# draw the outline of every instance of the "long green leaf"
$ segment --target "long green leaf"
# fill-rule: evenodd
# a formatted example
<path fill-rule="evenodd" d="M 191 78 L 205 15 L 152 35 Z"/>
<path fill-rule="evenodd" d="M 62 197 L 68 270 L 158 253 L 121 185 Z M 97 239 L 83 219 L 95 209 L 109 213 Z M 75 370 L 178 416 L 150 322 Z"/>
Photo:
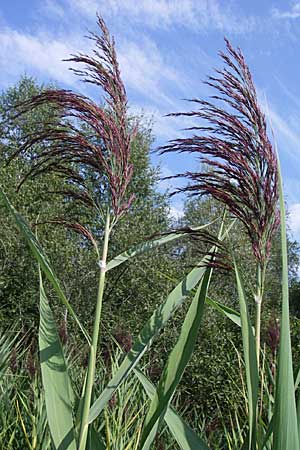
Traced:
<path fill-rule="evenodd" d="M 109 382 L 104 390 L 94 403 L 90 409 L 89 418 L 89 423 L 93 422 L 101 412 L 115 391 L 119 386 L 128 376 L 150 346 L 153 340 L 183 302 L 199 282 L 205 273 L 207 261 L 211 257 L 205 256 L 201 261 L 198 267 L 194 268 L 175 288 L 169 295 L 163 304 L 158 307 L 144 326 L 136 340 L 131 351 L 125 357 L 120 367 L 114 376 Z M 234 220 L 220 238 L 221 241 L 226 237 L 229 231 L 234 224 Z M 209 255 L 213 248 L 209 250 Z"/>
<path fill-rule="evenodd" d="M 68 310 L 70 314 L 73 318 L 81 330 L 88 342 L 90 342 L 89 336 L 77 317 L 73 309 L 60 286 L 58 279 L 48 259 L 36 238 L 25 221 L 22 217 L 16 210 L 10 202 L 8 198 L 3 190 L 0 185 L 0 197 L 2 197 L 4 204 L 13 217 L 18 228 L 23 236 L 27 242 L 34 256 L 40 265 L 44 273 L 52 285 L 61 301 Z"/>
<path fill-rule="evenodd" d="M 300 396 L 298 392 L 298 394 L 296 407 L 297 409 L 297 426 L 299 445 L 299 449 L 300 447 Z"/>
<path fill-rule="evenodd" d="M 87 445 L 86 450 L 105 450 L 106 448 L 105 444 L 103 442 L 102 438 L 98 432 L 94 429 L 93 425 L 92 424 L 89 428 L 88 434 Z"/>
<path fill-rule="evenodd" d="M 182 450 L 210 450 L 206 444 L 190 427 L 180 416 L 175 410 L 172 406 L 168 406 L 165 414 L 164 419 L 170 431 Z M 138 369 L 134 369 L 136 375 L 145 389 L 145 391 L 151 400 L 153 399 L 156 391 L 155 388 L 149 379 Z"/>
<path fill-rule="evenodd" d="M 42 379 L 45 395 L 45 399 L 48 422 L 55 450 L 76 450 L 75 434 L 73 426 L 72 405 L 73 395 L 70 380 L 68 375 L 62 347 L 60 343 L 54 319 L 44 291 L 41 274 L 40 272 L 40 315 L 39 338 L 39 345 Z"/>
<path fill-rule="evenodd" d="M 114 392 L 126 378 L 142 357 L 151 344 L 153 340 L 182 303 L 188 296 L 201 279 L 204 274 L 206 269 L 204 266 L 206 261 L 206 256 L 200 266 L 193 269 L 175 288 L 169 295 L 164 303 L 158 306 L 158 307 L 144 326 L 136 340 L 130 352 L 125 357 L 120 367 L 114 376 L 110 381 L 100 396 L 91 407 L 89 415 L 89 424 L 99 415 Z"/>
<path fill-rule="evenodd" d="M 193 352 L 196 342 L 200 325 L 202 320 L 207 290 L 211 273 L 211 269 L 207 268 L 184 320 L 180 334 L 177 342 L 170 354 L 159 381 L 157 389 L 151 403 L 148 413 L 146 417 L 142 434 L 140 448 L 143 450 L 149 450 L 155 437 L 156 432 L 163 418 L 170 401 L 173 396 Z"/>
<path fill-rule="evenodd" d="M 206 297 L 206 303 L 217 311 L 221 313 L 228 318 L 234 323 L 240 327 L 241 327 L 241 318 L 239 313 L 233 309 L 221 303 Z"/>
<path fill-rule="evenodd" d="M 173 232 L 175 233 L 166 234 L 159 238 L 152 240 L 146 241 L 140 244 L 134 246 L 130 248 L 126 251 L 122 253 L 117 256 L 107 264 L 107 271 L 112 269 L 116 267 L 125 262 L 133 257 L 137 256 L 167 243 L 178 239 L 188 235 L 190 233 L 184 232 Z M 212 225 L 216 220 L 215 220 L 207 224 L 198 227 L 190 228 L 194 231 L 199 231 L 208 227 Z"/>
<path fill-rule="evenodd" d="M 258 384 L 259 378 L 258 374 L 257 359 L 255 347 L 255 340 L 252 327 L 245 295 L 244 290 L 238 269 L 236 263 L 234 263 L 237 285 L 240 309 L 243 343 L 243 348 L 245 363 L 246 373 L 248 406 L 249 408 L 248 418 L 249 422 L 249 440 L 248 449 L 256 449 L 256 416 L 258 393 Z"/>
<path fill-rule="evenodd" d="M 275 396 L 274 423 L 273 438 L 274 446 L 274 450 L 284 450 L 288 449 L 299 450 L 299 433 L 297 423 L 297 416 L 294 383 L 289 320 L 289 297 L 288 274 L 288 256 L 286 232 L 286 216 L 280 165 L 278 161 L 280 201 L 281 231 L 282 265 L 282 310 L 280 332 L 280 341 L 278 367 L 277 372 Z"/>

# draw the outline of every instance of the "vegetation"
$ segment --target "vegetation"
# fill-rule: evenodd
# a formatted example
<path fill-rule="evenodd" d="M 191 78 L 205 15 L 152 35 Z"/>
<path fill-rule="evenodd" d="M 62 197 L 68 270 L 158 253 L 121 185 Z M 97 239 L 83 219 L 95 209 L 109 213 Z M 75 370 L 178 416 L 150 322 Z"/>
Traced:
<path fill-rule="evenodd" d="M 175 226 L 170 219 L 168 198 L 157 191 L 159 171 L 150 166 L 151 130 L 139 119 L 128 115 L 126 91 L 120 75 L 114 43 L 102 18 L 98 17 L 99 33 L 90 35 L 96 47 L 93 55 L 75 55 L 69 60 L 81 66 L 73 71 L 86 82 L 103 90 L 103 104 L 99 105 L 85 96 L 52 86 L 39 86 L 30 78 L 24 77 L 17 86 L 3 93 L 0 100 L 1 191 L 0 310 L 2 324 L 0 343 L 0 448 L 15 449 L 83 450 L 122 449 L 299 449 L 297 396 L 300 376 L 294 369 L 300 362 L 297 336 L 299 283 L 296 272 L 299 260 L 297 243 L 287 239 L 280 167 L 274 146 L 268 137 L 266 120 L 259 106 L 251 75 L 240 50 L 235 50 L 227 40 L 227 52 L 221 54 L 225 67 L 206 82 L 217 92 L 212 101 L 196 100 L 196 111 L 174 115 L 196 116 L 200 121 L 192 136 L 173 140 L 160 149 L 161 153 L 172 152 L 198 153 L 203 165 L 200 172 L 181 174 L 189 182 L 182 190 L 191 195 L 186 202 L 184 216 Z"/>

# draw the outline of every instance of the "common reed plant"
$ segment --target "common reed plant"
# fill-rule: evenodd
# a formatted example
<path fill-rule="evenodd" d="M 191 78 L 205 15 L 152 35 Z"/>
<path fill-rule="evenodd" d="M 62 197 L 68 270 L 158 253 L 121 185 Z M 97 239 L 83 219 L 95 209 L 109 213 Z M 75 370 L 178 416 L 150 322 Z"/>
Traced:
<path fill-rule="evenodd" d="M 82 413 L 79 442 L 79 450 L 85 449 L 88 435 L 88 414 L 91 402 L 94 379 L 106 269 L 106 264 L 110 234 L 113 227 L 130 206 L 133 197 L 126 199 L 126 189 L 131 179 L 133 168 L 130 162 L 130 147 L 134 131 L 130 130 L 127 119 L 127 96 L 120 74 L 114 43 L 102 18 L 97 17 L 101 35 L 91 34 L 90 38 L 95 42 L 94 56 L 82 54 L 71 56 L 70 61 L 83 64 L 83 69 L 71 69 L 85 82 L 101 88 L 105 96 L 106 107 L 100 106 L 85 96 L 64 89 L 47 90 L 20 106 L 21 114 L 45 104 L 54 106 L 57 113 L 54 121 L 43 125 L 33 136 L 28 136 L 18 153 L 31 149 L 35 144 L 44 143 L 44 150 L 33 157 L 36 161 L 26 178 L 33 177 L 45 172 L 55 171 L 65 178 L 67 188 L 60 193 L 97 211 L 104 224 L 104 233 L 102 255 L 99 259 L 100 272 L 98 293 L 93 331 L 90 344 L 89 358 Z M 98 245 L 90 230 L 78 223 L 68 223 L 62 218 L 53 220 L 74 230 L 91 240 L 99 256 Z M 90 189 L 86 185 L 83 173 L 92 170 L 95 182 Z M 84 126 L 89 130 L 84 133 Z"/>
<path fill-rule="evenodd" d="M 220 53 L 226 68 L 218 71 L 216 77 L 209 77 L 207 84 L 216 90 L 210 101 L 192 99 L 196 109 L 190 112 L 173 114 L 200 118 L 199 126 L 191 127 L 192 136 L 174 140 L 159 150 L 163 153 L 172 152 L 196 153 L 208 167 L 208 171 L 180 173 L 191 183 L 181 190 L 193 195 L 210 195 L 225 207 L 217 237 L 208 229 L 210 225 L 173 230 L 127 250 L 107 262 L 109 240 L 112 230 L 130 207 L 133 197 L 126 194 L 134 170 L 130 161 L 130 149 L 137 127 L 128 121 L 126 92 L 120 74 L 114 43 L 102 18 L 98 17 L 100 35 L 90 34 L 96 48 L 92 56 L 81 54 L 72 56 L 69 61 L 85 65 L 83 69 L 72 69 L 84 81 L 102 89 L 104 103 L 100 106 L 85 96 L 64 89 L 48 90 L 19 106 L 18 115 L 47 103 L 56 111 L 55 120 L 43 124 L 34 136 L 29 135 L 17 153 L 26 152 L 37 144 L 43 144 L 43 149 L 34 153 L 32 169 L 25 179 L 53 171 L 64 177 L 67 188 L 60 192 L 63 197 L 82 204 L 95 212 L 103 229 L 102 253 L 97 239 L 86 225 L 68 222 L 65 218 L 54 218 L 55 222 L 77 231 L 93 243 L 99 266 L 99 283 L 91 338 L 77 316 L 36 236 L 12 205 L 2 189 L 1 198 L 30 247 L 39 265 L 40 303 L 39 352 L 47 416 L 54 450 L 78 450 L 115 448 L 104 428 L 111 420 L 111 412 L 117 393 L 133 375 L 137 378 L 149 400 L 134 448 L 141 450 L 154 448 L 160 430 L 166 427 L 181 449 L 209 449 L 204 439 L 196 434 L 171 405 L 174 395 L 195 348 L 207 303 L 241 327 L 246 378 L 247 422 L 241 429 L 242 448 L 252 450 L 271 448 L 276 450 L 299 449 L 295 392 L 299 383 L 294 384 L 289 325 L 288 278 L 285 214 L 280 171 L 276 151 L 268 137 L 266 119 L 259 105 L 251 75 L 241 51 L 235 50 L 227 40 L 227 53 Z M 105 386 L 99 391 L 97 356 L 106 275 L 110 270 L 147 251 L 191 236 L 206 242 L 208 250 L 146 321 L 138 336 L 125 348 L 120 363 Z M 280 327 L 280 341 L 274 386 L 275 400 L 271 400 L 268 416 L 259 405 L 259 386 L 264 399 L 264 381 L 258 384 L 262 371 L 260 360 L 261 347 L 260 340 L 261 309 L 264 291 L 264 281 L 272 240 L 279 224 L 278 201 L 280 206 L 282 253 L 282 315 Z M 89 351 L 88 365 L 79 394 L 74 388 L 53 313 L 44 288 L 44 276 L 87 340 Z M 168 357 L 156 387 L 147 377 L 140 362 L 154 340 L 184 302 L 188 305 L 176 342 Z M 249 312 L 249 300 L 245 295 L 242 278 L 230 240 L 230 230 L 235 220 L 240 220 L 248 233 L 257 267 L 257 281 L 252 291 L 256 309 L 256 320 L 253 328 Z M 208 297 L 209 284 L 214 270 L 234 270 L 240 311 L 236 311 Z M 233 220 L 225 221 L 228 211 Z"/>
<path fill-rule="evenodd" d="M 249 301 L 246 297 L 234 250 L 228 242 L 228 251 L 231 255 L 235 271 L 239 302 L 247 385 L 248 415 L 248 429 L 243 448 L 255 449 L 266 447 L 272 440 L 274 448 L 298 448 L 298 432 L 296 420 L 295 395 L 289 331 L 288 290 L 288 277 L 285 214 L 279 163 L 275 146 L 268 137 L 266 118 L 258 103 L 256 91 L 251 74 L 240 49 L 234 49 L 226 38 L 227 53 L 220 53 L 225 68 L 216 70 L 216 76 L 209 76 L 205 83 L 216 91 L 209 101 L 198 99 L 190 99 L 196 108 L 189 112 L 173 113 L 169 116 L 185 116 L 199 119 L 199 124 L 187 129 L 195 133 L 190 137 L 185 137 L 173 140 L 159 149 L 162 154 L 173 152 L 196 154 L 208 170 L 179 174 L 175 176 L 187 178 L 189 184 L 177 190 L 193 195 L 212 197 L 223 205 L 236 218 L 242 222 L 252 245 L 253 255 L 257 263 L 256 284 L 252 289 L 256 310 L 254 333 L 249 312 Z M 261 342 L 261 315 L 264 291 L 265 277 L 272 241 L 281 220 L 282 263 L 282 315 L 278 371 L 275 386 L 275 401 L 269 425 L 262 416 L 262 408 L 258 409 Z M 260 394 L 264 396 L 264 385 Z"/>

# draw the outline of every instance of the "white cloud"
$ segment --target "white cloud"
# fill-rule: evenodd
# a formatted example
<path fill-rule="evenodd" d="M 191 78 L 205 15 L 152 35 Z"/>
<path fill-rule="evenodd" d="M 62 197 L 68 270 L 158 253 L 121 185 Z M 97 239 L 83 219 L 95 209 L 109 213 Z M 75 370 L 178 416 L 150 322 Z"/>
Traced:
<path fill-rule="evenodd" d="M 0 69 L 0 84 L 10 83 L 23 72 L 30 72 L 34 69 L 39 72 L 55 80 L 61 81 L 70 85 L 75 83 L 75 79 L 72 73 L 68 69 L 68 63 L 60 61 L 70 56 L 76 47 L 69 44 L 69 39 L 58 39 L 42 33 L 33 35 L 22 33 L 7 27 L 0 31 L 0 60 L 2 63 Z"/>
<path fill-rule="evenodd" d="M 95 17 L 96 12 L 103 13 L 104 13 L 103 5 L 103 1 L 91 0 L 67 0 L 68 6 L 73 9 L 76 9 L 80 13 L 88 17 Z"/>
<path fill-rule="evenodd" d="M 274 77 L 275 79 L 279 85 L 286 96 L 295 104 L 297 108 L 300 108 L 300 98 L 295 93 L 291 91 L 287 85 L 281 81 L 279 77 L 275 76 Z"/>
<path fill-rule="evenodd" d="M 183 207 L 181 206 L 171 206 L 169 216 L 177 220 L 183 217 L 184 213 Z"/>
<path fill-rule="evenodd" d="M 65 16 L 66 8 L 65 8 L 59 3 L 55 0 L 47 0 L 42 3 L 41 7 L 41 11 L 43 15 L 47 17 L 52 16 L 60 19 L 64 17 Z"/>
<path fill-rule="evenodd" d="M 300 2 L 297 2 L 293 4 L 290 10 L 282 11 L 277 8 L 273 8 L 272 11 L 272 17 L 276 19 L 282 20 L 283 19 L 298 19 L 300 16 Z"/>
<path fill-rule="evenodd" d="M 169 27 L 177 25 L 199 30 L 216 29 L 226 32 L 242 33 L 254 30 L 257 25 L 257 19 L 251 16 L 242 17 L 234 13 L 228 2 L 221 3 L 219 0 L 199 0 L 195 1 L 191 0 L 141 0 L 137 1 L 129 0 L 68 0 L 71 7 L 76 8 L 80 13 L 90 17 L 94 15 L 96 10 L 106 15 L 110 15 L 119 18 L 123 16 L 131 21 L 156 28 Z"/>
<path fill-rule="evenodd" d="M 260 102 L 272 129 L 274 132 L 276 142 L 280 141 L 285 144 L 282 150 L 295 160 L 300 161 L 300 153 L 299 149 L 300 139 L 300 130 L 299 128 L 295 131 L 288 121 L 281 116 L 275 109 L 275 108 L 268 103 L 265 97 L 263 97 L 261 92 L 259 92 Z"/>
<path fill-rule="evenodd" d="M 288 153 L 290 157 L 299 161 L 300 157 L 299 149 L 300 139 L 300 129 L 297 133 L 290 127 L 287 121 L 283 119 L 280 115 L 273 110 L 271 110 L 270 113 L 271 122 L 274 127 L 275 135 L 281 136 L 286 138 L 287 142 L 283 150 Z"/>
<path fill-rule="evenodd" d="M 0 76 L 0 83 L 4 85 L 12 82 L 12 79 L 17 79 L 21 73 L 27 72 L 31 73 L 33 69 L 50 78 L 71 85 L 76 85 L 76 77 L 68 70 L 69 64 L 61 61 L 82 48 L 84 44 L 87 48 L 88 41 L 81 38 L 82 34 L 78 30 L 78 35 L 66 32 L 56 36 L 51 35 L 41 28 L 35 33 L 23 33 L 8 27 L 0 29 L 0 61 L 2 62 Z M 165 86 L 174 84 L 179 85 L 179 76 L 174 68 L 169 66 L 160 52 L 157 45 L 150 39 L 140 35 L 138 42 L 134 42 L 127 40 L 122 40 L 118 52 L 118 57 L 126 86 L 159 104 L 164 103 L 168 108 L 176 106 L 165 92 Z M 51 0 L 44 5 L 45 11 L 50 8 L 53 14 L 61 15 L 61 5 Z"/>
<path fill-rule="evenodd" d="M 300 203 L 295 203 L 289 206 L 289 224 L 294 236 L 300 240 Z"/>
<path fill-rule="evenodd" d="M 144 96 L 148 97 L 153 101 L 160 103 L 175 105 L 172 101 L 163 91 L 162 84 L 167 83 L 179 85 L 179 76 L 174 68 L 170 67 L 166 62 L 160 52 L 156 44 L 148 38 L 140 38 L 139 43 L 129 41 L 124 41 L 120 46 L 118 53 L 118 57 L 122 74 L 126 85 L 138 92 Z"/>

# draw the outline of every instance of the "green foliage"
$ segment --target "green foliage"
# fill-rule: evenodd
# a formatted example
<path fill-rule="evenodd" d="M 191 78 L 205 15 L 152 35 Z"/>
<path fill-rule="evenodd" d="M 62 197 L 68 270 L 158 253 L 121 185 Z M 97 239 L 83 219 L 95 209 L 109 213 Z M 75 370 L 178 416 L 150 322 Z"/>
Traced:
<path fill-rule="evenodd" d="M 258 368 L 252 327 L 255 308 L 253 295 L 256 278 L 256 266 L 247 235 L 241 225 L 236 223 L 230 231 L 229 254 L 235 253 L 235 271 L 213 271 L 208 298 L 206 293 L 210 270 L 197 262 L 210 250 L 199 240 L 188 240 L 187 232 L 158 236 L 170 226 L 167 198 L 156 191 L 158 172 L 150 166 L 149 153 L 152 138 L 150 130 L 140 128 L 132 150 L 135 173 L 129 193 L 135 192 L 136 197 L 131 209 L 111 235 L 101 323 L 102 349 L 109 348 L 111 334 L 117 335 L 119 331 L 136 336 L 132 349 L 112 358 L 108 368 L 104 366 L 99 353 L 90 346 L 90 366 L 97 367 L 95 384 L 93 375 L 87 383 L 93 390 L 92 408 L 83 408 L 85 367 L 74 369 L 70 356 L 70 347 L 64 349 L 59 340 L 57 324 L 63 316 L 72 337 L 72 346 L 80 349 L 82 360 L 87 347 L 79 328 L 87 338 L 94 321 L 99 271 L 96 255 L 87 241 L 63 229 L 46 226 L 38 227 L 38 241 L 28 226 L 60 215 L 62 211 L 74 219 L 87 222 L 100 242 L 104 235 L 103 226 L 97 218 L 78 208 L 73 209 L 67 199 L 47 194 L 49 190 L 60 190 L 63 185 L 61 178 L 50 175 L 26 182 L 17 195 L 15 189 L 21 177 L 28 172 L 34 156 L 43 149 L 35 146 L 30 154 L 6 165 L 11 155 L 23 142 L 27 133 L 34 133 L 35 120 L 46 121 L 54 112 L 49 108 L 42 108 L 24 117 L 7 120 L 11 106 L 42 89 L 32 80 L 24 77 L 17 86 L 2 94 L 0 101 L 1 122 L 0 137 L 2 158 L 0 168 L 1 184 L 8 195 L 2 194 L 0 225 L 3 231 L 0 244 L 0 315 L 10 325 L 18 318 L 24 329 L 40 317 L 40 352 L 43 387 L 35 363 L 31 361 L 32 380 L 23 375 L 24 367 L 19 369 L 13 385 L 11 360 L 15 346 L 13 339 L 0 338 L 0 367 L 1 401 L 6 408 L 0 411 L 1 426 L 0 443 L 9 449 L 75 448 L 81 421 L 86 426 L 82 413 L 85 409 L 86 423 L 92 424 L 81 443 L 83 448 L 137 449 L 160 445 L 155 436 L 166 441 L 171 448 L 207 448 L 204 437 L 212 448 L 241 448 L 246 449 L 271 448 L 273 438 L 275 448 L 282 450 L 290 438 L 294 449 L 299 447 L 295 393 L 289 323 L 289 289 L 291 294 L 292 311 L 298 315 L 297 303 L 299 286 L 295 271 L 299 259 L 297 245 L 291 241 L 285 242 L 284 205 L 281 198 L 283 233 L 276 236 L 266 274 L 262 325 L 267 338 L 267 328 L 282 312 L 279 358 L 264 346 L 262 367 Z M 187 201 L 181 225 L 198 227 L 212 221 L 211 230 L 216 231 L 218 224 L 213 221 L 221 215 L 220 207 L 213 200 L 193 200 Z M 16 236 L 8 212 L 10 212 L 48 279 L 45 290 L 41 284 L 40 307 L 38 311 L 38 286 L 37 269 L 24 242 Z M 200 431 L 195 419 L 201 417 L 201 439 L 184 421 L 170 405 L 176 401 L 185 411 L 184 416 Z M 294 354 L 299 360 L 299 344 L 296 334 L 297 320 L 291 320 Z M 150 347 L 152 352 L 147 356 L 151 366 L 142 372 L 138 368 Z M 200 282 L 200 286 L 188 310 L 188 301 Z M 71 439 L 63 447 L 64 437 L 71 430 Z M 101 285 L 101 304 L 104 287 L 104 276 Z M 151 370 L 156 364 L 157 373 L 152 377 Z M 154 382 L 157 388 L 146 377 L 147 372 Z M 67 365 L 71 376 L 71 382 L 67 376 Z M 8 198 L 17 206 L 15 211 Z M 52 445 L 48 425 L 51 429 Z"/>
<path fill-rule="evenodd" d="M 64 449 L 76 450 L 76 446 L 72 412 L 74 400 L 74 396 L 71 385 L 64 356 L 63 350 L 56 327 L 55 321 L 44 290 L 41 272 L 40 275 L 40 315 L 39 338 L 39 347 L 41 368 L 48 422 L 55 448 Z"/>
<path fill-rule="evenodd" d="M 38 93 L 42 89 L 31 78 L 23 78 L 16 87 L 9 89 L 0 96 L 0 114 L 1 118 L 0 137 L 0 144 L 1 156 L 0 171 L 1 185 L 5 187 L 7 195 L 14 200 L 14 204 L 22 215 L 32 226 L 37 222 L 43 222 L 61 214 L 63 206 L 57 197 L 53 198 L 49 194 L 50 190 L 60 190 L 63 181 L 52 176 L 29 181 L 23 185 L 20 191 L 16 193 L 18 184 L 28 171 L 35 151 L 40 151 L 39 147 L 34 149 L 31 154 L 13 161 L 7 166 L 9 159 L 22 143 L 27 133 L 34 133 L 34 122 L 39 121 L 45 121 L 51 114 L 51 109 L 44 108 L 17 119 L 12 118 L 16 111 L 15 104 L 22 102 L 31 95 Z M 13 321 L 19 320 L 23 323 L 26 322 L 28 327 L 37 322 L 38 314 L 37 268 L 32 262 L 30 254 L 25 244 L 16 234 L 13 230 L 11 220 L 1 203 L 1 209 L 0 224 L 1 228 L 0 259 L 1 268 L 0 273 L 0 313 L 1 319 L 9 324 Z M 66 267 L 62 277 L 62 282 L 68 284 L 68 290 L 72 290 L 72 284 L 68 283 L 68 272 L 75 265 L 70 256 L 78 254 L 78 239 L 69 236 L 63 228 L 50 229 L 42 225 L 38 229 L 39 239 L 43 242 L 43 246 L 55 262 L 55 268 Z"/>

